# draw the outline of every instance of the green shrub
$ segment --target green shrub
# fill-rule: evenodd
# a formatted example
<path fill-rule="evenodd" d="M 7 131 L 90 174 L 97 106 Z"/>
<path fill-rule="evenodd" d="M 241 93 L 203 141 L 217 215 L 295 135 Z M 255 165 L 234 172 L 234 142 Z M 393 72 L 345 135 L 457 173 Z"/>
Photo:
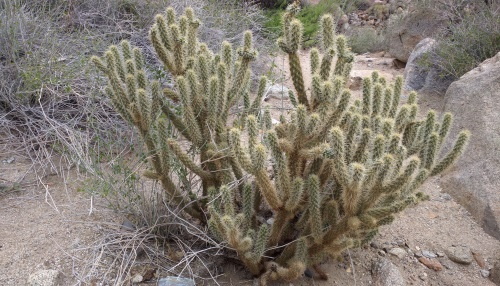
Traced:
<path fill-rule="evenodd" d="M 439 121 L 436 112 L 430 110 L 423 120 L 418 119 L 417 93 L 411 93 L 406 103 L 400 106 L 403 79 L 399 77 L 393 85 L 376 72 L 363 80 L 363 99 L 351 102 L 351 93 L 346 87 L 354 59 L 344 36 L 336 36 L 333 18 L 329 14 L 321 17 L 321 50 L 311 49 L 311 87 L 306 88 L 298 53 L 301 48 L 303 25 L 295 17 L 299 8 L 295 3 L 283 16 L 283 36 L 276 42 L 289 58 L 291 76 L 296 92 L 288 94 L 294 107 L 288 114 L 282 114 L 279 124 L 273 125 L 269 110 L 260 110 L 267 83 L 266 77 L 261 77 L 255 98 L 250 97 L 250 64 L 257 56 L 250 31 L 245 33 L 242 45 L 235 50 L 229 42 L 223 42 L 219 53 L 214 53 L 196 37 L 200 23 L 190 8 L 178 17 L 170 7 L 164 15 L 157 15 L 149 36 L 159 58 L 174 79 L 174 87 L 164 87 L 157 81 L 148 79 L 141 50 L 124 41 L 118 46 L 111 46 L 102 58 L 93 57 L 92 61 L 109 79 L 105 91 L 123 118 L 137 129 L 143 140 L 150 168 L 144 171 L 144 176 L 161 184 L 165 191 L 165 199 L 172 205 L 179 206 L 186 215 L 208 229 L 215 239 L 226 243 L 253 275 L 260 277 L 263 286 L 270 280 L 293 280 L 299 278 L 307 268 L 313 268 L 329 257 L 340 257 L 345 250 L 366 244 L 375 236 L 379 227 L 392 222 L 397 213 L 427 197 L 416 190 L 430 176 L 439 174 L 453 163 L 463 151 L 469 136 L 468 131 L 461 132 L 451 150 L 441 158 L 440 151 L 450 129 L 452 115 L 448 113 Z M 189 181 L 182 180 L 172 169 L 181 164 L 189 173 Z M 169 126 L 173 126 L 178 135 L 169 132 Z"/>
<path fill-rule="evenodd" d="M 383 35 L 381 35 L 374 29 L 370 27 L 355 27 L 348 31 L 347 36 L 348 36 L 349 44 L 353 52 L 360 54 L 368 52 L 374 52 L 381 51 L 385 49 L 385 41 Z"/>
<path fill-rule="evenodd" d="M 334 16 L 341 16 L 341 11 L 340 6 L 341 0 L 321 0 L 317 5 L 305 5 L 296 17 L 304 24 L 303 37 L 305 47 L 308 47 L 314 44 L 317 40 L 317 35 L 319 28 L 319 21 L 322 15 L 327 14 L 334 14 Z M 265 26 L 268 30 L 278 36 L 281 32 L 281 20 L 282 16 L 285 11 L 281 9 L 275 9 L 269 11 L 266 13 L 267 19 Z"/>

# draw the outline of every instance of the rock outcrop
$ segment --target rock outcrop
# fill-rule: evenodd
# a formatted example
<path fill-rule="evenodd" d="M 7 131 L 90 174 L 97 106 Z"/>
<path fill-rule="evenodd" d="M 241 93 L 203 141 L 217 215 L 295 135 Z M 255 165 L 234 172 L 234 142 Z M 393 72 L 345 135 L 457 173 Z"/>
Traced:
<path fill-rule="evenodd" d="M 444 26 L 446 22 L 431 11 L 424 11 L 417 13 L 408 13 L 400 15 L 391 16 L 389 20 L 387 36 L 389 50 L 388 52 L 395 58 L 406 63 L 408 60 L 412 51 L 419 42 L 425 38 L 430 36 Z"/>
<path fill-rule="evenodd" d="M 450 193 L 460 203 L 464 205 L 490 235 L 500 239 L 500 114 L 500 52 L 496 56 L 485 61 L 481 65 L 462 76 L 459 80 L 452 83 L 446 92 L 444 109 L 455 114 L 455 123 L 450 135 L 454 138 L 460 130 L 465 128 L 470 130 L 472 134 L 469 145 L 465 153 L 454 166 L 441 180 L 441 185 L 444 191 Z"/>
<path fill-rule="evenodd" d="M 421 93 L 431 93 L 444 94 L 449 86 L 453 81 L 453 77 L 445 75 L 437 63 L 437 57 L 434 51 L 436 47 L 436 41 L 431 38 L 426 38 L 419 42 L 410 55 L 404 71 L 404 76 L 405 80 L 404 87 L 407 90 L 413 90 L 418 91 Z"/>

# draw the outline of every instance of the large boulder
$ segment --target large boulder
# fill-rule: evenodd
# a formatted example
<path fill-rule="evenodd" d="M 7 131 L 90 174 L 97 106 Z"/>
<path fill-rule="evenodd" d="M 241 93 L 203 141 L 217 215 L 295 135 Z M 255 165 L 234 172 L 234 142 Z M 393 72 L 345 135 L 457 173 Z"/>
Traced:
<path fill-rule="evenodd" d="M 485 61 L 481 65 L 464 75 L 458 80 L 452 83 L 446 92 L 444 109 L 455 114 L 455 123 L 450 135 L 454 138 L 461 129 L 469 129 L 472 134 L 469 145 L 465 153 L 448 173 L 444 175 L 441 181 L 441 185 L 444 191 L 449 193 L 456 198 L 458 202 L 464 205 L 490 235 L 500 239 L 500 111 L 500 52 L 496 56 Z"/>
<path fill-rule="evenodd" d="M 418 91 L 421 93 L 431 93 L 444 94 L 449 86 L 453 81 L 453 76 L 445 75 L 444 73 L 437 63 L 438 59 L 435 50 L 437 43 L 433 38 L 426 38 L 419 42 L 410 55 L 404 71 L 404 79 L 405 77 L 404 88 L 407 90 L 413 90 Z"/>
<path fill-rule="evenodd" d="M 387 39 L 390 54 L 395 58 L 405 63 L 408 61 L 411 53 L 417 44 L 423 39 L 431 36 L 440 29 L 446 25 L 446 21 L 434 11 L 423 10 L 421 11 L 410 13 L 406 12 L 400 15 L 394 14 L 389 20 L 386 39 Z"/>

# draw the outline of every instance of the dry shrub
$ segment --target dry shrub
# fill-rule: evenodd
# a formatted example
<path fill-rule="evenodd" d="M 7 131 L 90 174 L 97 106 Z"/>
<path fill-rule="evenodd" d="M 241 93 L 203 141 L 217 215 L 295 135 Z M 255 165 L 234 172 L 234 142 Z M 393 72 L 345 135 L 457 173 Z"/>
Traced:
<path fill-rule="evenodd" d="M 381 32 L 374 29 L 370 27 L 355 27 L 350 30 L 347 33 L 348 38 L 350 46 L 353 52 L 360 54 L 368 52 L 374 52 L 381 51 L 385 49 L 385 44 L 384 37 Z"/>

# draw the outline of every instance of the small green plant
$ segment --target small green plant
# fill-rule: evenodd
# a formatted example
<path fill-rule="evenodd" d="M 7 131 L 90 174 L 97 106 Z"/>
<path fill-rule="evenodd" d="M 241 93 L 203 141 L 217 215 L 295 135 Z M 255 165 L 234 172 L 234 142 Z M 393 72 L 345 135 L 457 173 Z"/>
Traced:
<path fill-rule="evenodd" d="M 106 92 L 124 119 L 137 128 L 143 139 L 151 169 L 144 171 L 145 176 L 161 183 L 170 204 L 180 206 L 185 213 L 208 228 L 215 239 L 226 242 L 250 272 L 264 285 L 271 280 L 291 281 L 300 277 L 306 269 L 315 269 L 328 257 L 340 257 L 343 251 L 369 242 L 376 234 L 379 227 L 393 222 L 396 213 L 426 198 L 426 194 L 415 192 L 428 177 L 441 173 L 455 161 L 464 150 L 470 133 L 462 131 L 449 152 L 441 158 L 440 151 L 451 125 L 452 115 L 447 112 L 440 121 L 434 111 L 429 111 L 423 120 L 418 119 L 417 93 L 412 93 L 406 103 L 400 105 L 402 77 L 390 84 L 376 72 L 363 80 L 363 99 L 352 102 L 350 92 L 345 86 L 349 78 L 354 57 L 344 36 L 335 36 L 333 19 L 329 14 L 321 17 L 321 46 L 311 50 L 312 87 L 306 89 L 302 67 L 298 54 L 302 44 L 303 26 L 296 16 L 299 10 L 298 3 L 293 3 L 283 16 L 283 36 L 278 39 L 278 45 L 288 56 L 291 75 L 296 92 L 288 94 L 294 107 L 289 114 L 281 116 L 279 124 L 272 126 L 270 112 L 260 107 L 268 79 L 261 77 L 255 99 L 250 97 L 249 65 L 256 57 L 251 33 L 245 33 L 242 46 L 235 50 L 228 42 L 223 42 L 220 52 L 215 54 L 197 40 L 197 32 L 200 22 L 189 7 L 182 16 L 176 16 L 173 9 L 167 9 L 166 14 L 157 16 L 149 35 L 159 58 L 174 78 L 175 86 L 171 88 L 160 86 L 159 81 L 148 81 L 141 52 L 125 41 L 118 46 L 111 46 L 103 58 L 93 57 L 92 62 L 109 78 Z M 196 181 L 185 182 L 171 171 L 179 161 Z M 176 138 L 166 131 L 170 123 L 180 133 Z M 180 114 L 173 112 L 173 105 L 179 106 Z"/>
<path fill-rule="evenodd" d="M 312 46 L 317 40 L 317 35 L 320 25 L 320 19 L 323 14 L 331 13 L 334 14 L 340 14 L 340 0 L 321 0 L 317 5 L 308 5 L 302 8 L 297 15 L 297 18 L 302 22 L 304 27 L 303 29 L 304 35 L 303 34 L 304 45 L 307 47 Z M 265 26 L 268 30 L 275 34 L 279 34 L 282 33 L 281 27 L 282 27 L 281 21 L 282 17 L 285 12 L 281 9 L 275 9 L 267 12 L 267 19 Z"/>

